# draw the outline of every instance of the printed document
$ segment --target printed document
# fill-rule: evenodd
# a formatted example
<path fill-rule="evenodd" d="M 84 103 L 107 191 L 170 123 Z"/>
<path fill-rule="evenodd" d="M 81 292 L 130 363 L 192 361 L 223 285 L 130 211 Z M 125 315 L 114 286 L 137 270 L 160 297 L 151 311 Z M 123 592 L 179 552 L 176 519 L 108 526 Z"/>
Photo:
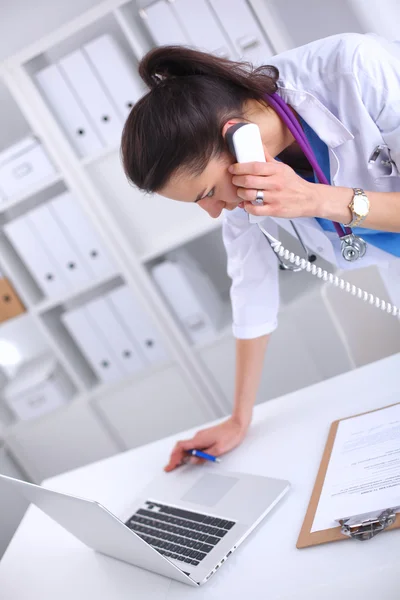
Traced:
<path fill-rule="evenodd" d="M 396 405 L 363 415 L 340 421 L 338 428 L 318 506 L 312 528 L 312 532 L 338 527 L 337 519 L 349 517 L 387 508 L 397 508 L 400 512 L 400 403 Z"/>

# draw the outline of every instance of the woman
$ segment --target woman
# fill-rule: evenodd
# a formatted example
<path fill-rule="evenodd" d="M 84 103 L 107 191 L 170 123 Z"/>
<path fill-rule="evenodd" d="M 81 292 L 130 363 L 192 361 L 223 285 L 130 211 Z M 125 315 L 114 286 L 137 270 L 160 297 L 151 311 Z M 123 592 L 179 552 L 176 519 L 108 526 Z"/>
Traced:
<path fill-rule="evenodd" d="M 400 279 L 400 175 L 400 59 L 396 45 L 371 35 L 343 34 L 320 40 L 269 59 L 269 65 L 252 71 L 247 66 L 181 47 L 156 48 L 140 62 L 139 73 L 150 90 L 134 107 L 126 123 L 122 141 L 123 162 L 126 175 L 140 189 L 183 202 L 195 202 L 214 219 L 224 211 L 223 236 L 228 258 L 228 272 L 232 280 L 231 295 L 237 352 L 234 409 L 231 417 L 217 426 L 200 431 L 192 439 L 178 442 L 165 469 L 172 470 L 182 462 L 188 449 L 197 448 L 218 456 L 232 449 L 242 441 L 250 424 L 268 338 L 277 325 L 278 301 L 278 261 L 259 228 L 249 221 L 249 215 L 268 216 L 264 226 L 276 236 L 277 222 L 290 231 L 292 220 L 309 250 L 344 268 L 359 267 L 374 263 L 386 268 L 393 295 Z M 266 163 L 236 164 L 223 139 L 228 128 L 237 122 L 252 122 L 259 126 L 265 151 Z M 268 102 L 268 97 L 275 92 L 286 102 L 305 133 L 330 186 L 316 183 L 313 172 L 289 129 Z M 341 256 L 339 240 L 332 225 L 332 221 L 360 225 L 353 232 L 361 233 L 368 246 L 365 255 L 353 264 Z M 361 207 L 352 201 L 356 193 L 363 195 Z M 252 205 L 257 196 L 263 199 L 263 205 Z"/>

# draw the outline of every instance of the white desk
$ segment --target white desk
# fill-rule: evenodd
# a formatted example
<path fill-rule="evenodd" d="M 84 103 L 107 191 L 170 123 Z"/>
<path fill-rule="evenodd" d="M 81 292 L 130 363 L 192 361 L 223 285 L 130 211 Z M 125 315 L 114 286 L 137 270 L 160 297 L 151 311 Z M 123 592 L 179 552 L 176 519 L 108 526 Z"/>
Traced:
<path fill-rule="evenodd" d="M 256 407 L 253 426 L 242 446 L 225 457 L 221 467 L 285 478 L 292 482 L 292 490 L 276 509 L 205 586 L 194 589 L 101 555 L 87 548 L 34 507 L 30 507 L 0 564 L 0 600 L 122 600 L 133 599 L 178 600 L 216 598 L 223 600 L 239 599 L 262 600 L 398 600 L 400 596 L 400 531 L 387 532 L 367 542 L 346 541 L 298 551 L 295 546 L 312 489 L 330 424 L 333 420 L 400 401 L 400 354 L 389 358 Z M 47 481 L 46 486 L 98 500 L 112 511 L 118 511 L 135 492 L 149 481 L 165 464 L 174 439 L 170 438 L 119 455 Z"/>

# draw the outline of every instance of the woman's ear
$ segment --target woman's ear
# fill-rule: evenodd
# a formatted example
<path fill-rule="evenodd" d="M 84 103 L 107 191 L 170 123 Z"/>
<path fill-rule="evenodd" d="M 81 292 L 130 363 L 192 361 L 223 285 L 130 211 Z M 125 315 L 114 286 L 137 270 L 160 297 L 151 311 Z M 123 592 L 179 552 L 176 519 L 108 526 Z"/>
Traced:
<path fill-rule="evenodd" d="M 226 131 L 232 126 L 238 123 L 242 122 L 242 120 L 238 118 L 233 118 L 229 120 L 223 125 L 222 131 L 222 135 L 225 140 Z"/>

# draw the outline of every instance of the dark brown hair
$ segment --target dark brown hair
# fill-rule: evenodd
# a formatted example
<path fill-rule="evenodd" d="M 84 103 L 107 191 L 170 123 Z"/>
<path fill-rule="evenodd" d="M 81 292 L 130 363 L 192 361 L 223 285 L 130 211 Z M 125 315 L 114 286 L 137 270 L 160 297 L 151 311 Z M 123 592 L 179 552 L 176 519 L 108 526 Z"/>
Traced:
<path fill-rule="evenodd" d="M 244 102 L 250 99 L 264 102 L 264 95 L 276 92 L 276 84 L 279 74 L 275 67 L 263 66 L 255 69 L 246 63 L 235 62 L 206 53 L 180 46 L 165 46 L 153 49 L 144 56 L 139 65 L 139 74 L 150 90 L 134 106 L 125 124 L 121 147 L 123 167 L 127 178 L 139 188 L 149 192 L 159 191 L 173 174 L 184 168 L 194 175 L 200 174 L 213 156 L 218 156 L 227 149 L 221 131 L 227 119 L 241 117 Z"/>

